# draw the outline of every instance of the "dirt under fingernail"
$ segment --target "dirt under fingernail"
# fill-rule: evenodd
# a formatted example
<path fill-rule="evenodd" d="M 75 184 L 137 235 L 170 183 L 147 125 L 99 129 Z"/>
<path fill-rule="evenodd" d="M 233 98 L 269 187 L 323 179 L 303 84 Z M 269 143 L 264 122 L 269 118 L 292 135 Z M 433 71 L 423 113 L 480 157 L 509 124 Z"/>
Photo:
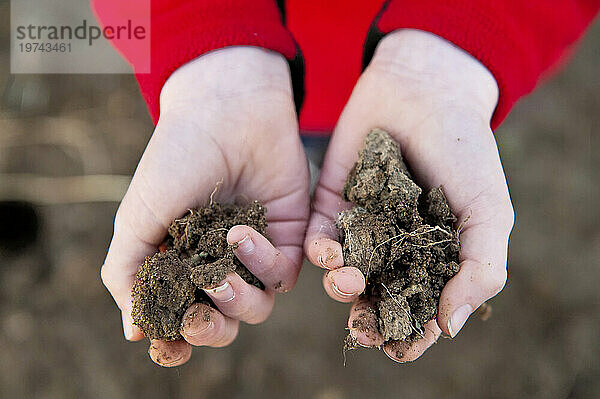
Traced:
<path fill-rule="evenodd" d="M 366 288 L 363 295 L 371 301 L 376 316 L 378 332 L 382 335 L 385 342 L 396 341 L 411 342 L 424 336 L 424 325 L 437 316 L 440 293 L 445 285 L 459 270 L 459 230 L 454 227 L 457 218 L 452 214 L 441 187 L 435 187 L 426 191 L 416 184 L 402 158 L 400 148 L 387 132 L 374 128 L 368 135 L 357 162 L 349 173 L 343 192 L 343 199 L 354 204 L 353 208 L 340 213 L 337 222 L 341 237 L 345 266 L 352 266 L 361 270 L 366 280 Z M 363 324 L 359 316 L 352 327 L 374 329 L 373 324 Z M 345 344 L 346 349 L 352 340 L 347 340 Z"/>
<path fill-rule="evenodd" d="M 213 288 L 225 279 L 228 273 L 235 272 L 248 283 L 264 290 L 264 285 L 234 256 L 235 245 L 229 245 L 226 239 L 229 229 L 236 225 L 247 225 L 266 236 L 266 209 L 256 201 L 244 206 L 213 203 L 204 208 L 189 210 L 188 214 L 172 222 L 168 230 L 169 234 L 161 251 L 146 259 L 137 272 L 132 290 L 133 304 L 132 316 L 134 322 L 149 339 L 177 340 L 182 338 L 180 331 L 184 322 L 183 317 L 189 306 L 195 302 L 213 305 L 209 297 L 203 292 L 202 288 Z"/>

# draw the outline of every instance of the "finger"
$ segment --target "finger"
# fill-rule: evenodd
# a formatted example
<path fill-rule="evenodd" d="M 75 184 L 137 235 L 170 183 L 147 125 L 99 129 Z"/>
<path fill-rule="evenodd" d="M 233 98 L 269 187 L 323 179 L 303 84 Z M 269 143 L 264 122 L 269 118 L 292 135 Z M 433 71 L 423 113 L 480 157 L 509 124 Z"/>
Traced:
<path fill-rule="evenodd" d="M 257 324 L 263 322 L 268 317 L 272 310 L 274 302 L 274 296 L 272 291 L 268 290 L 262 290 L 245 282 L 237 273 L 229 273 L 224 281 L 217 287 L 210 289 L 204 289 L 214 303 L 223 314 L 232 318 L 251 324 Z"/>
<path fill-rule="evenodd" d="M 396 362 L 410 362 L 415 360 L 420 357 L 423 353 L 435 343 L 441 334 L 441 331 L 434 319 L 424 325 L 424 332 L 423 337 L 414 342 L 398 341 L 393 341 L 387 342 L 384 346 L 384 351 L 386 355 Z"/>
<path fill-rule="evenodd" d="M 249 187 L 247 193 L 256 193 L 255 197 L 260 199 L 267 210 L 266 216 L 267 220 L 266 234 L 271 244 L 291 261 L 298 274 L 303 262 L 303 245 L 310 211 L 309 180 L 308 168 L 305 155 L 298 135 L 291 135 L 290 139 L 278 144 L 278 148 L 284 149 L 287 156 L 286 160 L 277 168 L 273 168 L 272 162 L 267 161 L 260 167 L 261 171 L 260 176 L 255 173 L 246 177 Z M 298 129 L 296 124 L 293 129 Z M 266 160 L 268 157 L 261 157 Z"/>
<path fill-rule="evenodd" d="M 325 269 L 332 270 L 344 266 L 342 248 L 340 243 L 327 237 L 318 237 L 318 233 L 315 239 L 307 240 L 306 247 L 306 255 L 310 262 Z"/>
<path fill-rule="evenodd" d="M 323 284 L 326 292 L 331 298 L 340 302 L 346 303 L 354 301 L 365 289 L 365 279 L 362 273 L 356 267 L 343 267 L 338 269 L 325 273 L 323 280 Z"/>
<path fill-rule="evenodd" d="M 352 106 L 352 96 L 350 101 L 346 106 L 336 126 L 327 150 L 320 173 L 319 179 L 314 191 L 312 203 L 312 209 L 304 245 L 306 255 L 313 264 L 328 269 L 334 269 L 343 266 L 342 246 L 336 242 L 340 236 L 335 224 L 339 212 L 352 208 L 352 204 L 342 199 L 342 193 L 348 173 L 358 158 L 358 152 L 366 135 L 375 125 L 370 125 L 373 119 L 372 115 L 367 115 L 363 118 L 358 117 L 349 124 L 347 114 L 355 114 L 354 108 L 364 110 L 364 108 Z"/>
<path fill-rule="evenodd" d="M 132 341 L 138 341 L 144 338 L 144 334 L 138 326 L 134 324 L 132 319 L 131 312 L 132 306 L 129 309 L 121 312 L 123 329 L 124 336 L 127 340 Z"/>
<path fill-rule="evenodd" d="M 309 261 L 313 264 L 322 268 L 332 270 L 343 266 L 343 256 L 341 243 L 337 242 L 339 237 L 339 233 L 335 223 L 338 213 L 343 210 L 352 207 L 349 203 L 342 201 L 341 196 L 341 188 L 335 192 L 328 189 L 318 184 L 315 190 L 313 198 L 313 211 L 311 215 L 304 243 L 304 251 Z"/>
<path fill-rule="evenodd" d="M 377 314 L 373 308 L 371 302 L 366 298 L 359 298 L 354 304 L 351 309 L 348 321 L 348 326 L 351 336 L 356 339 L 356 342 L 363 347 L 380 347 L 384 342 L 383 337 L 379 331 Z"/>
<path fill-rule="evenodd" d="M 148 352 L 151 359 L 157 364 L 163 367 L 173 367 L 181 365 L 185 363 L 190 359 L 192 351 L 192 347 L 186 342 L 182 340 L 170 341 L 152 340 Z"/>
<path fill-rule="evenodd" d="M 196 346 L 202 346 L 221 347 L 226 346 L 233 342 L 238 333 L 239 325 L 239 321 L 224 316 L 219 312 L 206 304 L 196 303 L 188 308 L 183 318 L 182 335 L 189 344 Z"/>
<path fill-rule="evenodd" d="M 466 226 L 461 235 L 461 269 L 453 278 L 448 281 L 441 294 L 439 304 L 438 323 L 443 332 L 454 338 L 464 325 L 471 313 L 483 303 L 498 294 L 503 288 L 507 279 L 507 271 L 506 266 L 508 241 L 513 222 L 512 209 L 503 210 L 495 207 L 489 207 L 495 216 L 488 221 Z"/>
<path fill-rule="evenodd" d="M 299 184 L 301 186 L 293 190 L 291 194 L 283 196 L 278 191 L 275 195 L 279 198 L 264 201 L 264 205 L 267 210 L 267 226 L 266 231 L 270 241 L 273 246 L 281 251 L 289 259 L 295 264 L 301 266 L 304 256 L 302 247 L 306 231 L 309 214 L 309 203 L 308 184 L 303 183 L 305 177 L 299 176 L 295 176 L 290 180 L 286 180 L 280 184 L 285 187 L 292 187 Z"/>
<path fill-rule="evenodd" d="M 274 247 L 266 238 L 250 227 L 243 225 L 239 225 L 231 228 L 228 233 L 227 238 L 228 243 L 232 245 L 236 245 L 235 253 L 237 257 L 248 269 L 253 274 L 266 286 L 277 292 L 287 292 L 294 286 L 300 269 L 300 265 L 293 262 L 281 251 Z"/>

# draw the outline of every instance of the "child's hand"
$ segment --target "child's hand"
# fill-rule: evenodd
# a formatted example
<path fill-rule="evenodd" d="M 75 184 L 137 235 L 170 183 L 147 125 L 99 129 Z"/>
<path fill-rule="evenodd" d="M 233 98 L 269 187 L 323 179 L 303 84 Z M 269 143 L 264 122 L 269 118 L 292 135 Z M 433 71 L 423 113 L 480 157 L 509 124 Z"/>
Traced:
<path fill-rule="evenodd" d="M 264 283 L 266 289 L 262 291 L 246 283 L 234 273 L 227 277 L 230 288 L 209 294 L 221 312 L 214 312 L 209 324 L 200 317 L 186 321 L 182 332 L 186 340 L 173 342 L 153 341 L 149 352 L 154 361 L 165 366 L 174 366 L 187 362 L 191 353 L 191 345 L 224 346 L 234 341 L 240 320 L 251 324 L 263 322 L 271 312 L 274 292 L 286 292 L 295 284 L 302 260 L 302 245 L 309 212 L 308 168 L 299 137 L 288 66 L 283 56 L 260 49 L 248 47 L 230 47 L 207 54 L 178 69 L 168 80 L 161 93 L 161 117 L 116 215 L 114 235 L 102 271 L 102 279 L 121 310 L 125 335 L 128 340 L 139 340 L 144 336 L 132 322 L 130 293 L 136 271 L 146 256 L 153 254 L 166 235 L 166 229 L 173 219 L 181 217 L 188 209 L 206 205 L 217 184 L 221 181 L 214 199 L 222 202 L 259 199 L 267 209 L 268 231 L 273 245 L 250 227 L 241 226 L 230 229 L 227 239 L 231 243 L 239 242 L 247 236 L 251 239 L 237 249 L 236 254 L 246 267 Z M 188 311 L 189 315 L 197 307 L 202 305 L 194 304 Z"/>
<path fill-rule="evenodd" d="M 404 344 L 386 344 L 384 351 L 395 361 L 411 361 L 419 357 L 443 332 L 453 337 L 457 334 L 470 314 L 486 300 L 496 295 L 504 286 L 507 275 L 506 265 L 508 238 L 513 225 L 514 214 L 496 144 L 489 124 L 497 101 L 498 89 L 495 80 L 485 67 L 465 52 L 439 37 L 421 31 L 401 30 L 386 36 L 381 42 L 372 61 L 359 80 L 339 120 L 325 158 L 319 182 L 314 195 L 313 210 L 305 243 L 305 251 L 311 262 L 330 270 L 323 278 L 325 290 L 332 298 L 342 302 L 354 302 L 365 287 L 365 279 L 358 269 L 344 266 L 341 247 L 337 241 L 337 233 L 332 226 L 338 212 L 349 205 L 342 201 L 340 195 L 347 175 L 357 158 L 365 136 L 372 128 L 379 127 L 389 132 L 399 143 L 404 157 L 418 182 L 427 187 L 442 185 L 449 204 L 464 227 L 461 236 L 461 270 L 446 286 L 441 295 L 437 320 L 428 322 L 426 336 L 409 347 Z M 383 342 L 382 337 L 369 337 L 352 328 L 352 321 L 360 308 L 369 305 L 359 301 L 353 305 L 348 324 L 352 335 L 364 346 L 380 346 Z"/>

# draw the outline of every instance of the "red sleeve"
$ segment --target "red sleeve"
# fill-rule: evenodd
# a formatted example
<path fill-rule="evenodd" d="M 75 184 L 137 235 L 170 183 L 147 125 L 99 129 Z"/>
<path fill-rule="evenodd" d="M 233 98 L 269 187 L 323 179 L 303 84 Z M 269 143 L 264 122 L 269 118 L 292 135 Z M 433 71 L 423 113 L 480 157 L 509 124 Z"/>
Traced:
<path fill-rule="evenodd" d="M 390 0 L 382 11 L 376 25 L 379 31 L 384 34 L 400 28 L 412 28 L 430 32 L 449 40 L 481 61 L 493 74 L 499 86 L 500 96 L 492 121 L 492 128 L 496 128 L 503 120 L 518 99 L 532 90 L 542 75 L 553 67 L 565 52 L 582 34 L 600 8 L 600 0 L 508 0 L 500 1 L 476 0 Z"/>
<path fill-rule="evenodd" d="M 179 67 L 199 56 L 212 50 L 234 45 L 249 45 L 263 47 L 280 53 L 288 59 L 296 57 L 296 45 L 293 38 L 283 25 L 281 16 L 275 0 L 152 0 L 150 24 L 150 73 L 136 73 L 141 92 L 148 106 L 152 118 L 155 124 L 159 116 L 159 98 L 161 90 L 168 77 Z M 117 13 L 122 20 L 124 11 L 123 0 L 91 0 L 95 13 L 104 26 Z M 118 48 L 137 71 L 135 58 L 130 49 Z M 151 0 L 132 0 L 138 2 Z"/>

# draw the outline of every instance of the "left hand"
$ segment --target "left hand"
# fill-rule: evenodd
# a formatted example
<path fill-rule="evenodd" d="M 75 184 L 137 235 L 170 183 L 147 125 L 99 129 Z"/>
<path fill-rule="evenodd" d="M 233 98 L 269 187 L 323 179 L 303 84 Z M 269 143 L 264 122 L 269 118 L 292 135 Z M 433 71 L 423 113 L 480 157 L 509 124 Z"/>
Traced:
<path fill-rule="evenodd" d="M 514 215 L 505 177 L 492 131 L 490 121 L 498 99 L 498 87 L 491 73 L 477 60 L 452 44 L 430 33 L 408 29 L 393 32 L 382 39 L 370 64 L 360 78 L 337 124 L 325 158 L 313 201 L 312 213 L 304 246 L 305 252 L 311 262 L 328 270 L 323 279 L 325 290 L 332 298 L 341 302 L 355 302 L 365 287 L 365 278 L 358 269 L 344 266 L 341 246 L 337 241 L 337 232 L 332 228 L 338 212 L 352 205 L 342 201 L 341 194 L 348 172 L 356 161 L 366 135 L 372 128 L 379 127 L 389 132 L 399 144 L 404 157 L 419 184 L 425 188 L 443 185 L 445 195 L 460 224 L 466 223 L 461 235 L 460 272 L 450 280 L 441 293 L 437 320 L 426 323 L 426 336 L 410 345 L 402 342 L 388 342 L 383 348 L 388 356 L 399 362 L 415 360 L 444 333 L 454 337 L 462 327 L 471 313 L 484 302 L 501 291 L 507 279 L 506 261 L 509 235 L 513 225 Z M 383 344 L 382 336 L 367 336 L 352 328 L 352 320 L 367 303 L 360 301 L 353 304 L 348 325 L 352 335 L 363 346 L 379 346 Z"/>

